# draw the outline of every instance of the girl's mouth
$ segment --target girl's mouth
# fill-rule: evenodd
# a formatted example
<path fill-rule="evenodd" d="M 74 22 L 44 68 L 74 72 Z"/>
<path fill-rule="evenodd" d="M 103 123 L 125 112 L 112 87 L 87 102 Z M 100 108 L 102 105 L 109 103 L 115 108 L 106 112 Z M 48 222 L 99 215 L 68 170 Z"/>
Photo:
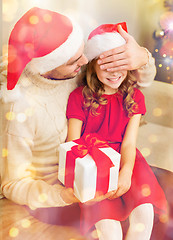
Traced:
<path fill-rule="evenodd" d="M 121 78 L 121 76 L 117 77 L 107 78 L 107 80 L 113 82 L 113 83 L 118 82 Z"/>

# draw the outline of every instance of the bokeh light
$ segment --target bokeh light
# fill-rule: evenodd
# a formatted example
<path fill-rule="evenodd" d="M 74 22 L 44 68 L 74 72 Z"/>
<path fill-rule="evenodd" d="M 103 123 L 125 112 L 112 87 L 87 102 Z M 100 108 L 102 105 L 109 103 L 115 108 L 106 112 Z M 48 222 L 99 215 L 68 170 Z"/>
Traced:
<path fill-rule="evenodd" d="M 8 149 L 4 148 L 2 150 L 2 157 L 7 157 L 8 155 Z"/>
<path fill-rule="evenodd" d="M 52 21 L 52 18 L 50 14 L 46 14 L 43 16 L 43 20 L 48 23 Z"/>
<path fill-rule="evenodd" d="M 18 236 L 19 232 L 18 228 L 14 227 L 12 227 L 9 232 L 9 236 L 13 238 L 14 238 Z"/>
<path fill-rule="evenodd" d="M 7 120 L 11 121 L 15 119 L 15 113 L 13 112 L 7 112 L 5 116 Z"/>
<path fill-rule="evenodd" d="M 160 117 L 163 113 L 162 114 L 162 109 L 160 108 L 154 108 L 153 111 L 153 116 L 158 117 Z"/>
<path fill-rule="evenodd" d="M 166 223 L 170 220 L 169 219 L 168 215 L 164 214 L 160 215 L 159 218 L 160 222 L 165 223 Z"/>
<path fill-rule="evenodd" d="M 147 184 L 143 184 L 142 187 L 141 192 L 144 197 L 149 197 L 147 196 L 151 195 L 151 190 L 149 185 Z"/>
<path fill-rule="evenodd" d="M 144 147 L 146 148 L 142 148 L 141 151 L 141 152 L 144 157 L 148 157 L 151 153 L 151 152 L 150 148 Z"/>
<path fill-rule="evenodd" d="M 47 201 L 48 197 L 46 193 L 43 193 L 39 195 L 39 200 L 38 198 L 39 202 L 43 203 Z"/>
<path fill-rule="evenodd" d="M 22 227 L 25 228 L 29 228 L 31 225 L 31 221 L 28 219 L 23 219 L 21 222 Z"/>
<path fill-rule="evenodd" d="M 30 24 L 36 25 L 39 21 L 39 20 L 38 16 L 34 15 L 30 17 L 29 20 Z"/>
<path fill-rule="evenodd" d="M 17 121 L 21 123 L 25 122 L 27 117 L 26 118 L 26 114 L 24 113 L 18 113 L 16 117 Z"/>

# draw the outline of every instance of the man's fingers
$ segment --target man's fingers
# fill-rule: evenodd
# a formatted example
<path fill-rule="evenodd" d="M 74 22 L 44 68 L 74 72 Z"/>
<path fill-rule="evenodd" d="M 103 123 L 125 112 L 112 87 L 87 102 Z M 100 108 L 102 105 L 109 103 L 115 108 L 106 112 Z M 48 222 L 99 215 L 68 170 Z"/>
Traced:
<path fill-rule="evenodd" d="M 130 35 L 123 29 L 121 25 L 118 25 L 118 30 L 120 34 L 126 41 L 126 43 L 129 39 Z"/>
<path fill-rule="evenodd" d="M 119 54 L 125 51 L 125 45 L 122 45 L 122 46 L 109 50 L 104 52 L 100 55 L 100 59 L 103 59 L 113 55 Z"/>
<path fill-rule="evenodd" d="M 113 68 L 123 67 L 124 69 L 124 66 L 128 65 L 128 60 L 126 59 L 121 59 L 123 60 L 114 61 L 116 62 L 111 62 L 101 65 L 100 66 L 101 69 L 103 70 L 107 70 Z"/>
<path fill-rule="evenodd" d="M 108 57 L 102 59 L 98 59 L 97 62 L 99 65 L 103 65 L 104 64 L 113 62 L 114 63 L 121 60 L 126 60 L 127 58 L 127 54 L 124 52 L 117 54 L 108 56 Z"/>

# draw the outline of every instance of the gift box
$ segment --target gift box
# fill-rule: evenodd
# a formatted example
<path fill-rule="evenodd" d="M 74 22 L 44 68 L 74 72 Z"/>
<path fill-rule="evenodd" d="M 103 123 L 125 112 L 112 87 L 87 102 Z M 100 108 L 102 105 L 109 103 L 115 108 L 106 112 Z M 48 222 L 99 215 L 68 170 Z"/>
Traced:
<path fill-rule="evenodd" d="M 107 144 L 105 141 L 99 139 L 99 137 L 95 134 L 89 134 L 77 140 L 64 143 L 60 144 L 59 151 L 59 165 L 58 178 L 66 187 L 70 187 L 74 189 L 74 194 L 82 203 L 92 199 L 97 195 L 98 196 L 105 194 L 110 191 L 117 189 L 120 160 L 121 155 Z"/>

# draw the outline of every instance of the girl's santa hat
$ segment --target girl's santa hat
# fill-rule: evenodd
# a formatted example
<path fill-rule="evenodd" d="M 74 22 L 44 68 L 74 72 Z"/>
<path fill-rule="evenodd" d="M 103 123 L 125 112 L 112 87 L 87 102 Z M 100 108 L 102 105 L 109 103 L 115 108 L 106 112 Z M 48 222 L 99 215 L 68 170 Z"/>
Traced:
<path fill-rule="evenodd" d="M 99 57 L 99 55 L 105 51 L 107 51 L 115 48 L 125 44 L 126 42 L 124 38 L 118 33 L 118 25 L 121 25 L 123 29 L 127 32 L 127 29 L 126 22 L 121 22 L 123 23 L 113 24 L 104 24 L 98 27 L 91 32 L 88 38 L 88 40 L 85 47 L 85 54 L 88 59 L 88 61 L 90 61 L 98 57 Z"/>
<path fill-rule="evenodd" d="M 25 67 L 29 62 L 30 68 L 33 73 L 38 73 L 43 74 L 63 64 L 76 54 L 82 43 L 83 39 L 83 35 L 81 30 L 79 26 L 67 17 L 59 13 L 48 10 L 38 8 L 34 7 L 24 14 L 21 18 L 15 25 L 12 31 L 9 39 L 8 56 L 7 83 L 7 89 L 12 90 L 15 86 L 19 78 Z"/>

